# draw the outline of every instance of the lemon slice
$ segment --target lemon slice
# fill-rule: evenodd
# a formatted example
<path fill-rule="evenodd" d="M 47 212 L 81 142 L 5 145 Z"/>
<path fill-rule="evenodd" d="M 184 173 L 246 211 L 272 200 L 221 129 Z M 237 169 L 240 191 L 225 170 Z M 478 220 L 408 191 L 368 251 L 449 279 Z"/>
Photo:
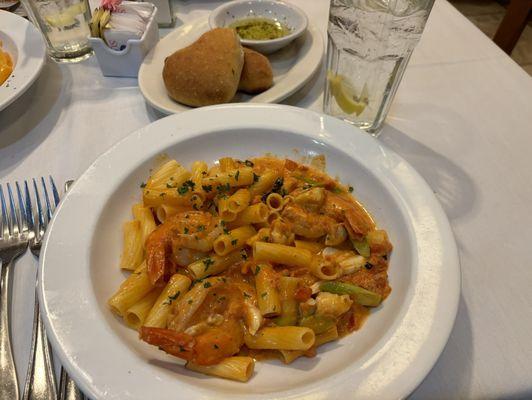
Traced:
<path fill-rule="evenodd" d="M 365 85 L 363 91 L 363 96 L 357 96 L 353 88 L 349 85 L 344 77 L 338 74 L 336 75 L 329 72 L 327 77 L 329 81 L 331 92 L 341 110 L 347 114 L 354 114 L 357 116 L 361 114 L 365 109 L 368 103 L 366 86 Z"/>
<path fill-rule="evenodd" d="M 86 11 L 86 7 L 84 2 L 80 2 L 72 5 L 65 9 L 63 12 L 46 16 L 45 15 L 45 19 L 48 24 L 53 27 L 60 28 L 72 25 L 76 23 L 76 15 L 82 14 Z"/>

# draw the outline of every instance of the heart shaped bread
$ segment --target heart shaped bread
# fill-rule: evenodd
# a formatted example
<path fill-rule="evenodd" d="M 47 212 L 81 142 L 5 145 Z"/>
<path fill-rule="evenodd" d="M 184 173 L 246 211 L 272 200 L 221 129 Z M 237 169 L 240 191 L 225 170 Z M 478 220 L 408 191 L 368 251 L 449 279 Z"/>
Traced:
<path fill-rule="evenodd" d="M 238 88 L 244 60 L 243 52 L 239 37 L 233 29 L 225 28 L 216 28 L 205 33 L 195 42 L 188 46 L 175 52 L 166 58 L 162 74 L 165 86 L 170 97 L 178 102 L 195 107 L 229 102 L 234 96 Z"/>

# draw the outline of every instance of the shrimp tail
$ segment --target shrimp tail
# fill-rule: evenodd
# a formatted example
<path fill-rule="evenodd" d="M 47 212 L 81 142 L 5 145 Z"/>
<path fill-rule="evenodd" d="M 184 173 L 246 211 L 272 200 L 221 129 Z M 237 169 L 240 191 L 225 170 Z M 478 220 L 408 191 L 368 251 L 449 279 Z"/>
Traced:
<path fill-rule="evenodd" d="M 152 345 L 158 346 L 162 350 L 169 354 L 186 360 L 190 360 L 194 358 L 194 350 L 196 343 L 196 341 L 194 337 L 185 333 L 163 328 L 149 327 L 143 326 L 140 330 L 140 339 Z"/>

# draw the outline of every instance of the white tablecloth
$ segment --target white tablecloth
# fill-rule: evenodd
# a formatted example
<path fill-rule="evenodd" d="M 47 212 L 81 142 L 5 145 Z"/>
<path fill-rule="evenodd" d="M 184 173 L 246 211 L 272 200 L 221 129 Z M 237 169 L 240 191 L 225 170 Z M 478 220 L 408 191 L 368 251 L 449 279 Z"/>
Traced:
<path fill-rule="evenodd" d="M 528 247 L 532 238 L 532 159 L 528 153 L 532 142 L 532 79 L 486 37 L 444 0 L 437 0 L 422 39 L 414 54 L 398 92 L 380 140 L 410 161 L 425 178 L 441 202 L 451 222 L 459 248 L 462 266 L 463 288 L 457 320 L 447 346 L 433 369 L 411 398 L 532 398 L 532 289 L 532 257 Z M 57 182 L 78 177 L 100 153 L 132 131 L 162 117 L 145 104 L 134 79 L 103 78 L 94 57 L 78 65 L 58 65 L 48 61 L 40 78 L 27 93 L 0 114 L 0 176 L 2 182 L 52 174 Z M 21 385 L 24 381 L 29 352 L 36 265 L 27 254 L 15 267 L 12 324 L 15 356 Z M 320 111 L 324 71 L 285 103 Z M 177 1 L 178 25 L 204 15 L 222 1 L 190 1 Z M 328 0 L 293 0 L 305 9 L 311 21 L 321 29 L 325 38 Z"/>

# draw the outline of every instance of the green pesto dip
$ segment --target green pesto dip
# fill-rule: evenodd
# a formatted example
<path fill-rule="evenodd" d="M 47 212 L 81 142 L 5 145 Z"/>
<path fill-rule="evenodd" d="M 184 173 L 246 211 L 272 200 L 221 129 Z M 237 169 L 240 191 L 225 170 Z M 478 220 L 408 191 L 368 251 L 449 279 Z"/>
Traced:
<path fill-rule="evenodd" d="M 255 40 L 268 40 L 280 38 L 289 34 L 290 30 L 288 27 L 275 20 L 263 18 L 245 18 L 237 21 L 228 26 L 234 28 L 241 39 Z"/>

